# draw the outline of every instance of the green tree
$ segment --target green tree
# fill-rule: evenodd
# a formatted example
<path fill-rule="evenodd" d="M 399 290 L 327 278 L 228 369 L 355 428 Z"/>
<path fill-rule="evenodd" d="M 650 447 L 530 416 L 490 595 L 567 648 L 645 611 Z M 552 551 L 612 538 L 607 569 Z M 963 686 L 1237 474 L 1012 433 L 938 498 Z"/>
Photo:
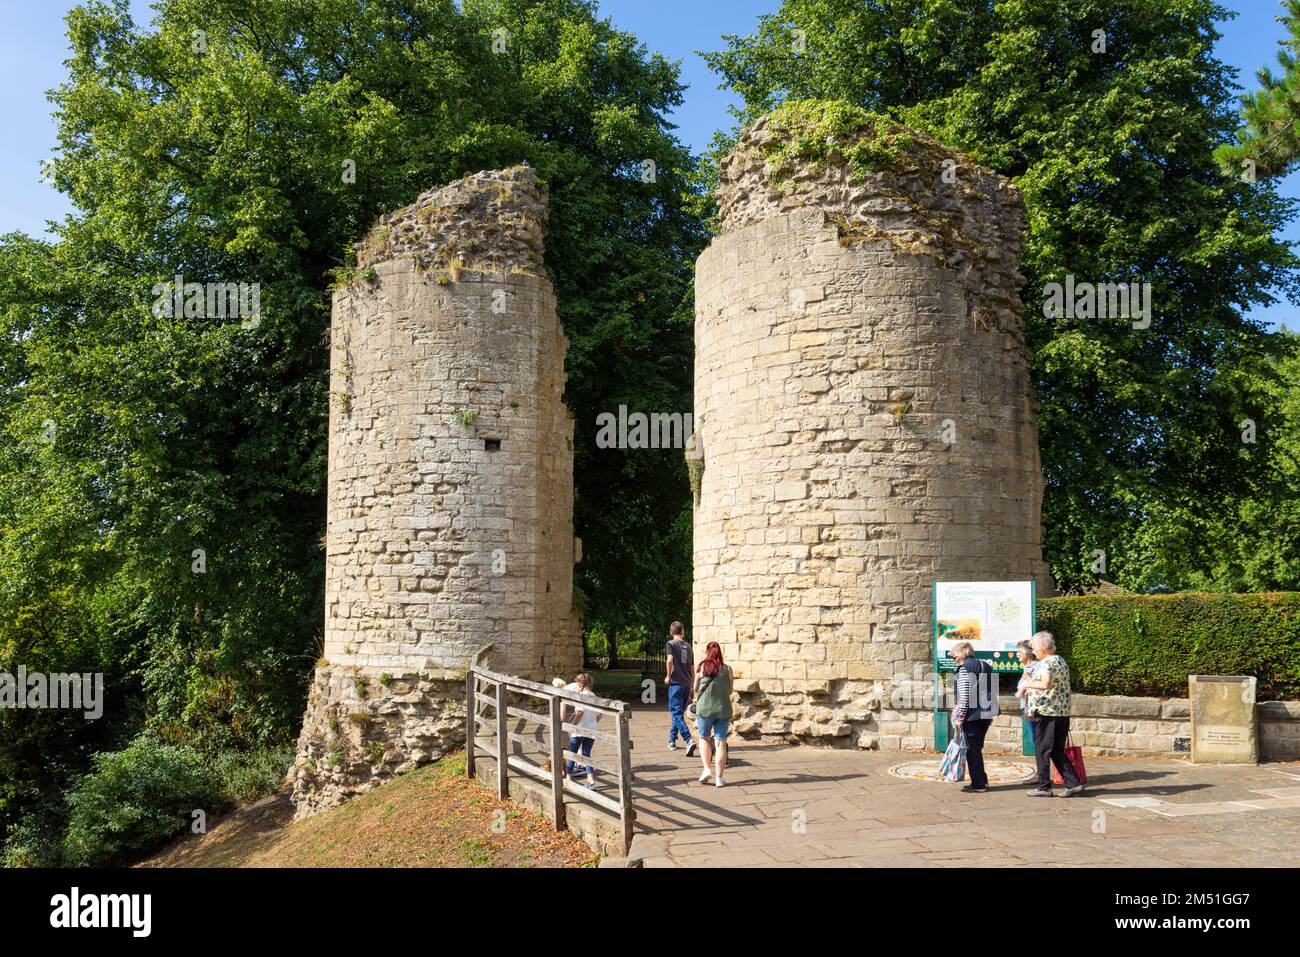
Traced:
<path fill-rule="evenodd" d="M 1149 550 L 1138 544 L 1147 523 L 1159 517 L 1166 535 L 1195 533 L 1189 515 L 1225 517 L 1254 492 L 1265 494 L 1279 487 L 1258 474 L 1273 458 L 1277 431 L 1260 430 L 1258 446 L 1242 446 L 1238 422 L 1278 418 L 1267 384 L 1287 343 L 1244 314 L 1280 290 L 1295 300 L 1297 260 L 1276 234 L 1295 214 L 1269 181 L 1251 185 L 1221 172 L 1212 154 L 1235 130 L 1232 71 L 1214 56 L 1215 22 L 1232 14 L 1209 0 L 911 0 L 865 4 L 851 0 L 788 0 L 750 35 L 727 37 L 726 49 L 705 55 L 725 86 L 742 97 L 735 118 L 743 123 L 790 97 L 841 99 L 884 114 L 955 146 L 1017 182 L 1027 205 L 1027 236 L 1020 267 L 1027 278 L 1024 312 L 1038 398 L 1040 441 L 1047 488 L 1044 512 L 1047 556 L 1057 581 L 1067 589 L 1091 582 L 1096 552 L 1107 554 L 1106 577 L 1137 587 L 1150 580 Z M 1068 274 L 1088 282 L 1150 282 L 1154 306 L 1150 329 L 1133 329 L 1127 320 L 1044 318 L 1043 286 Z M 1171 588 L 1194 584 L 1193 567 L 1210 568 L 1218 559 L 1202 553 L 1178 567 Z M 1262 587 L 1297 587 L 1280 565 L 1276 576 L 1253 579 Z M 718 137 L 714 156 L 731 143 L 734 133 Z"/>
<path fill-rule="evenodd" d="M 1280 42 L 1277 58 L 1282 75 L 1278 76 L 1264 67 L 1256 73 L 1262 87 L 1242 98 L 1241 113 L 1242 126 L 1235 143 L 1219 145 L 1215 154 L 1226 173 L 1248 178 L 1279 175 L 1289 171 L 1300 156 L 1300 130 L 1295 126 L 1300 115 L 1300 63 L 1296 55 L 1300 48 L 1300 0 L 1285 0 L 1286 15 L 1277 18 L 1286 25 L 1289 36 Z"/>
<path fill-rule="evenodd" d="M 1247 483 L 1213 509 L 1153 508 L 1132 543 L 1131 564 L 1143 571 L 1135 585 L 1147 587 L 1176 583 L 1195 590 L 1246 592 L 1291 589 L 1300 578 L 1300 393 L 1294 385 L 1300 380 L 1300 337 L 1284 331 L 1277 335 L 1288 347 L 1273 363 L 1268 375 L 1243 384 L 1243 389 L 1258 391 L 1260 405 L 1268 410 L 1265 420 L 1256 421 L 1244 416 L 1238 423 L 1241 456 L 1252 465 Z"/>
<path fill-rule="evenodd" d="M 672 561 L 676 581 L 689 581 L 689 557 L 660 549 L 690 501 L 684 472 L 672 455 L 595 449 L 595 415 L 618 406 L 689 411 L 692 262 L 703 239 L 691 158 L 664 117 L 682 99 L 677 67 L 599 17 L 585 0 L 163 0 L 150 28 L 133 23 L 124 0 L 92 0 L 68 14 L 69 78 L 53 95 L 60 131 L 53 181 L 77 206 L 51 244 L 9 235 L 0 247 L 0 651 L 29 656 L 38 632 L 50 662 L 70 658 L 112 670 L 127 697 L 67 762 L 83 772 L 90 752 L 120 746 L 145 724 L 163 741 L 211 748 L 258 747 L 293 737 L 321 632 L 330 286 L 354 266 L 352 245 L 382 212 L 411 202 L 421 191 L 477 171 L 529 161 L 551 187 L 547 258 L 570 346 L 566 400 L 577 421 L 577 530 L 587 543 L 581 583 L 591 614 L 620 622 L 646 611 L 627 602 L 645 567 Z M 156 305 L 158 286 L 180 273 L 188 281 L 259 283 L 259 322 L 166 315 Z M 40 790 L 30 761 L 0 745 L 0 760 L 21 771 L 0 820 L 11 824 L 27 803 L 67 788 L 67 778 Z"/>

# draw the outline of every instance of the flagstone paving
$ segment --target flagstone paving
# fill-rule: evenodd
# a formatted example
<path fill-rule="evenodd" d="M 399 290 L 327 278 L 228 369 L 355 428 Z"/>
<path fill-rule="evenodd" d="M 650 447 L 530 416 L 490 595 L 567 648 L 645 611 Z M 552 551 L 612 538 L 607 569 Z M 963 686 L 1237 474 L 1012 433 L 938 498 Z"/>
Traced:
<path fill-rule="evenodd" d="M 940 867 L 1065 866 L 1108 867 L 1249 866 L 1292 867 L 1300 865 L 1300 762 L 1252 766 L 1196 766 L 1184 759 L 1155 760 L 1085 756 L 1090 780 L 1085 794 L 1074 798 L 1029 798 L 1024 784 L 995 785 L 986 794 L 961 794 L 958 784 L 891 775 L 890 768 L 927 759 L 922 755 L 734 741 L 723 788 L 699 784 L 700 758 L 666 748 L 668 719 L 664 706 L 636 706 L 632 720 L 639 838 L 645 866 L 766 867 Z M 1032 758 L 1000 754 L 998 761 L 1032 763 Z"/>

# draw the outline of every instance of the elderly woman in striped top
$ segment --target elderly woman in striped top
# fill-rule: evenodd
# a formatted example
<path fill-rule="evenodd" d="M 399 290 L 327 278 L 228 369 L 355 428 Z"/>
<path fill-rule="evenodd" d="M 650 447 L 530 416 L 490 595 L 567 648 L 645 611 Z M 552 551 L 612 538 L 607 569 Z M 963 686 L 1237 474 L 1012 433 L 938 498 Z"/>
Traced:
<path fill-rule="evenodd" d="M 948 652 L 958 666 L 954 681 L 955 699 L 953 721 L 965 736 L 970 782 L 960 790 L 969 793 L 984 793 L 989 788 L 982 753 L 985 737 L 994 717 L 1000 713 L 998 698 L 998 679 L 988 662 L 976 658 L 972 644 L 967 641 L 959 641 Z"/>

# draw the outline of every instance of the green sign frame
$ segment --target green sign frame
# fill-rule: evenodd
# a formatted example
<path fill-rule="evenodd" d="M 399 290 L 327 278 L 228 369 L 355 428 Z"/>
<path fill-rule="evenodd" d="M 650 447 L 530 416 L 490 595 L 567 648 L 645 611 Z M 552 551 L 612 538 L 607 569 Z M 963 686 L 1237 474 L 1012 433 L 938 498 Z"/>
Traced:
<path fill-rule="evenodd" d="M 940 707 L 943 695 L 943 676 L 956 673 L 956 665 L 945 650 L 941 660 L 938 645 L 939 640 L 937 606 L 938 580 L 932 580 L 932 607 L 931 611 L 933 672 L 936 682 L 933 697 L 933 713 L 934 745 L 936 751 L 941 752 L 946 750 L 950 741 L 950 712 Z M 1023 669 L 1015 652 L 975 651 L 975 657 L 989 661 L 995 673 L 1021 674 Z M 1022 754 L 1028 756 L 1034 755 L 1032 735 L 1028 721 L 1022 718 Z M 1030 618 L 1036 630 L 1036 581 L 1030 579 Z"/>

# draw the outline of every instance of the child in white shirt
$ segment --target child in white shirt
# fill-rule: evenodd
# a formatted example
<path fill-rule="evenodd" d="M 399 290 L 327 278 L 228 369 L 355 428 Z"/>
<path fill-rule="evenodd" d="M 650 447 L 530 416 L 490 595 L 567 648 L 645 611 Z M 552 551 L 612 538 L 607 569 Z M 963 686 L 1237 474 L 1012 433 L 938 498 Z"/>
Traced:
<path fill-rule="evenodd" d="M 599 712 L 594 709 L 578 706 L 569 723 L 577 728 L 571 733 L 567 750 L 574 755 L 580 754 L 584 757 L 589 757 L 594 743 L 594 735 L 583 733 L 596 731 L 599 719 Z M 581 697 L 595 701 L 596 697 L 591 691 L 591 680 L 588 674 L 584 673 L 577 676 L 574 683 L 565 689 L 578 691 Z M 587 787 L 595 788 L 594 770 L 591 764 L 586 764 L 587 778 Z M 567 766 L 568 775 L 572 776 L 575 769 L 575 760 L 571 757 Z"/>

